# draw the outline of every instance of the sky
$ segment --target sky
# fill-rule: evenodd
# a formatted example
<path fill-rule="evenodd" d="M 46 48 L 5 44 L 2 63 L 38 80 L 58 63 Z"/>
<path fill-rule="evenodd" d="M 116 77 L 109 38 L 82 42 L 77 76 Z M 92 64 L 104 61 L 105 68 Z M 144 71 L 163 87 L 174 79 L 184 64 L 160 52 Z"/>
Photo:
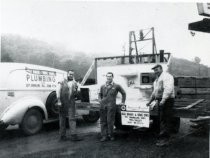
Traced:
<path fill-rule="evenodd" d="M 69 50 L 80 51 L 87 53 L 94 53 L 99 55 L 97 56 L 105 56 L 106 53 L 116 55 L 123 55 L 124 51 L 123 47 L 125 47 L 125 54 L 128 55 L 128 51 L 129 31 L 144 29 L 154 27 L 157 50 L 162 49 L 176 57 L 192 60 L 197 56 L 201 59 L 201 63 L 210 66 L 210 34 L 200 32 L 196 32 L 193 37 L 188 28 L 189 23 L 198 21 L 203 19 L 205 17 L 198 15 L 196 3 L 188 2 L 156 2 L 131 1 L 133 2 L 125 1 L 89 1 L 39 0 L 1 0 L 1 34 L 16 34 L 25 37 L 34 38 L 56 45 L 61 45 Z"/>

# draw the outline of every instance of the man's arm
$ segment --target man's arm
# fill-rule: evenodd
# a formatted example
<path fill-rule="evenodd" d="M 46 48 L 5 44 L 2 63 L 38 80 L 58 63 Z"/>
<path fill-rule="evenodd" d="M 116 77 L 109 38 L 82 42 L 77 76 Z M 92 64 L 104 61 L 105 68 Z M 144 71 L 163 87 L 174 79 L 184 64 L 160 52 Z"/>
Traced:
<path fill-rule="evenodd" d="M 58 102 L 58 106 L 61 106 L 60 94 L 61 90 L 61 83 L 59 81 L 58 84 L 56 88 L 56 95 Z"/>
<path fill-rule="evenodd" d="M 148 107 L 155 99 L 155 96 L 153 92 L 148 103 L 147 104 Z"/>
<path fill-rule="evenodd" d="M 153 86 L 153 91 L 150 97 L 150 99 L 148 103 L 145 105 L 149 106 L 155 99 L 155 86 L 156 86 L 154 81 Z"/>
<path fill-rule="evenodd" d="M 77 97 L 78 89 L 78 84 L 75 80 L 74 85 L 74 91 L 73 94 L 74 92 L 74 97 Z"/>
<path fill-rule="evenodd" d="M 160 103 L 160 104 L 164 104 L 167 99 L 170 98 L 170 97 L 172 94 L 174 90 L 174 79 L 172 75 L 168 74 L 166 74 L 163 79 L 163 90 L 164 88 L 162 99 Z"/>
<path fill-rule="evenodd" d="M 125 104 L 126 97 L 126 93 L 124 89 L 119 85 L 118 84 L 119 88 L 119 92 L 121 93 L 122 97 L 122 104 Z"/>
<path fill-rule="evenodd" d="M 102 91 L 103 89 L 103 84 L 100 88 L 98 95 L 98 99 L 100 103 L 101 102 L 103 95 Z"/>

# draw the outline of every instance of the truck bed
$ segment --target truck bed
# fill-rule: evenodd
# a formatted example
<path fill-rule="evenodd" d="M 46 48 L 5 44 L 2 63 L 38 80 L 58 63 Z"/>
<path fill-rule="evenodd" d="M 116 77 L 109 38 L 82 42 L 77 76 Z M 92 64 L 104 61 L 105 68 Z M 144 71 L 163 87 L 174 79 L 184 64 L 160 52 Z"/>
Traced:
<path fill-rule="evenodd" d="M 176 117 L 189 118 L 197 118 L 199 116 L 210 116 L 210 100 L 203 99 L 199 99 L 181 98 L 177 98 L 176 100 L 175 98 L 174 110 L 174 114 Z M 156 105 L 152 111 L 151 109 L 151 115 L 154 116 L 158 115 L 158 108 Z"/>

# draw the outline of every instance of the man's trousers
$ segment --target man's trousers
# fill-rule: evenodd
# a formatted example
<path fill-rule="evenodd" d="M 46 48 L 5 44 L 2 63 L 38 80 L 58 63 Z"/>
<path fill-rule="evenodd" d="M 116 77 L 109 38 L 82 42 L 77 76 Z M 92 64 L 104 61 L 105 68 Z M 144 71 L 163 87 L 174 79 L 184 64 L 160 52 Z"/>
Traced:
<path fill-rule="evenodd" d="M 116 106 L 104 106 L 104 107 L 100 109 L 100 119 L 101 129 L 101 133 L 102 137 L 106 137 L 108 136 L 112 137 L 113 136 L 113 132 L 115 119 L 116 110 Z"/>
<path fill-rule="evenodd" d="M 60 136 L 65 136 L 66 134 L 66 121 L 68 117 L 68 121 L 70 130 L 70 135 L 75 135 L 76 133 L 76 111 L 75 104 L 72 104 L 68 107 L 60 107 L 59 110 L 59 120 L 60 132 L 59 130 Z"/>
<path fill-rule="evenodd" d="M 159 110 L 160 117 L 159 115 L 160 119 L 160 138 L 169 138 L 172 130 L 173 128 L 173 121 L 172 123 L 173 115 L 174 99 L 172 98 L 168 99 L 167 99 L 165 103 L 162 107 L 159 108 L 160 112 Z"/>

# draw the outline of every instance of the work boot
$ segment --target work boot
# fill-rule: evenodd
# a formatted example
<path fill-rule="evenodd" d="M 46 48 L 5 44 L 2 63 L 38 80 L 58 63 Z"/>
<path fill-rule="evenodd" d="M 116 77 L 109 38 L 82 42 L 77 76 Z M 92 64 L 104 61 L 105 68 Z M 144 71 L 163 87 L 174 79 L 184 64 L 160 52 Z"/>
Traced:
<path fill-rule="evenodd" d="M 69 139 L 65 136 L 60 136 L 59 141 L 67 141 Z"/>
<path fill-rule="evenodd" d="M 114 138 L 116 137 L 112 136 L 108 138 L 111 140 L 109 141 L 114 141 L 116 139 Z"/>
<path fill-rule="evenodd" d="M 108 141 L 108 137 L 103 136 L 100 140 L 102 142 Z"/>
<path fill-rule="evenodd" d="M 156 144 L 156 146 L 163 147 L 164 146 L 168 146 L 169 144 L 169 140 L 163 139 L 161 140 L 159 140 Z"/>
<path fill-rule="evenodd" d="M 165 139 L 169 139 L 170 137 L 169 133 L 164 131 L 163 131 L 159 133 L 158 138 L 161 140 Z"/>
<path fill-rule="evenodd" d="M 70 140 L 73 141 L 80 141 L 84 139 L 80 137 L 77 136 L 79 135 L 73 134 L 75 135 L 71 135 Z"/>

